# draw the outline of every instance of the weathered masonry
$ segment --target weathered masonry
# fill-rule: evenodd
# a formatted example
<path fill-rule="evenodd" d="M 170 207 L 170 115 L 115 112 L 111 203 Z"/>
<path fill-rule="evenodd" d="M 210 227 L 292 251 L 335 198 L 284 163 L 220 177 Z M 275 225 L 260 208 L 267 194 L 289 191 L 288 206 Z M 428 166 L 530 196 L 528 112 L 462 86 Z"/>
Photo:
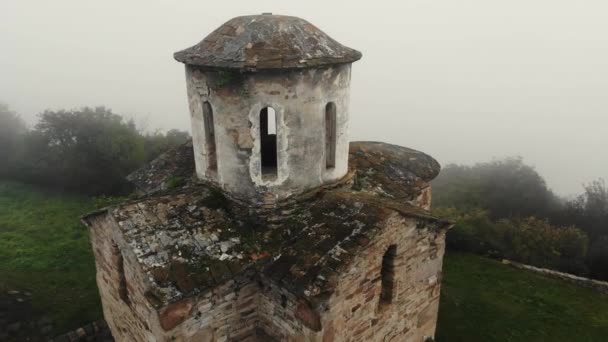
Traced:
<path fill-rule="evenodd" d="M 427 341 L 435 335 L 445 234 L 450 224 L 429 214 L 431 195 L 429 182 L 439 173 L 439 164 L 426 154 L 406 148 L 377 142 L 348 142 L 350 65 L 362 57 L 359 52 L 343 46 L 306 21 L 293 17 L 266 14 L 233 18 L 196 45 L 175 54 L 176 59 L 185 64 L 193 137 L 191 142 L 166 153 L 128 177 L 138 188 L 141 197 L 88 215 L 82 219 L 90 227 L 98 281 L 105 317 L 117 341 Z"/>
<path fill-rule="evenodd" d="M 359 52 L 343 46 L 309 23 L 299 18 L 271 15 L 237 17 L 224 24 L 198 44 L 175 54 L 175 59 L 186 64 L 186 78 L 192 125 L 196 173 L 200 179 L 216 184 L 234 197 L 254 202 L 275 201 L 340 179 L 346 175 L 348 167 L 348 124 L 351 63 L 361 58 Z"/>

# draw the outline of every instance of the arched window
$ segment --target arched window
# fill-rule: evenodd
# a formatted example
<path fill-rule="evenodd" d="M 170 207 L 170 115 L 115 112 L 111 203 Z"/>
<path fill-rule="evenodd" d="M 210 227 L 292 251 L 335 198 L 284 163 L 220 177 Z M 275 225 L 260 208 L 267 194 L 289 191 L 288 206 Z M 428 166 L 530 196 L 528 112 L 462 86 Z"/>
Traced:
<path fill-rule="evenodd" d="M 394 289 L 395 264 L 395 260 L 398 246 L 394 245 L 389 246 L 382 259 L 381 276 L 381 289 L 380 300 L 379 304 L 380 308 L 384 307 L 392 302 Z"/>
<path fill-rule="evenodd" d="M 216 144 L 214 126 L 213 110 L 209 102 L 205 101 L 203 104 L 203 123 L 204 127 L 205 143 L 207 159 L 207 167 L 209 171 L 217 171 L 217 165 Z"/>
<path fill-rule="evenodd" d="M 267 180 L 274 180 L 277 176 L 277 136 L 276 113 L 272 107 L 264 107 L 260 113 L 260 151 L 261 159 L 262 177 Z"/>
<path fill-rule="evenodd" d="M 337 133 L 336 128 L 336 106 L 334 102 L 330 102 L 326 104 L 325 113 L 325 159 L 326 169 L 331 169 L 335 167 L 336 143 L 336 137 Z"/>

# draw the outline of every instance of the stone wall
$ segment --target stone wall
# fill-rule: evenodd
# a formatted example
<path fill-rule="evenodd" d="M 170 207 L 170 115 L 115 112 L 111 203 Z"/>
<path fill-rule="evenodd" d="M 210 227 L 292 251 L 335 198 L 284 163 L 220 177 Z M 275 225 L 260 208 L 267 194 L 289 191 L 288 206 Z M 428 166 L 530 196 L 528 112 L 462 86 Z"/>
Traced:
<path fill-rule="evenodd" d="M 148 302 L 144 295 L 146 291 L 145 285 L 147 280 L 143 278 L 136 267 L 135 256 L 129 254 L 127 248 L 121 248 L 124 242 L 114 220 L 106 216 L 102 215 L 91 219 L 91 241 L 96 263 L 96 276 L 103 307 L 104 316 L 113 333 L 114 337 L 117 341 L 140 341 L 153 340 L 149 325 L 155 315 L 154 308 L 144 305 Z"/>
<path fill-rule="evenodd" d="M 423 341 L 428 337 L 434 337 L 439 301 L 442 260 L 444 252 L 444 232 L 439 232 L 419 227 L 421 222 L 396 215 L 387 222 L 382 234 L 367 246 L 365 252 L 358 256 L 345 273 L 340 274 L 339 285 L 335 293 L 323 307 L 312 310 L 305 301 L 300 300 L 283 289 L 267 281 L 263 292 L 260 307 L 260 325 L 266 333 L 278 341 L 320 341 L 324 342 L 353 341 Z M 382 259 L 388 248 L 393 245 L 397 247 L 394 259 L 394 268 L 392 302 L 380 305 Z M 314 329 L 318 323 L 320 330 Z"/>
<path fill-rule="evenodd" d="M 296 315 L 299 302 L 295 296 L 269 279 L 262 280 L 262 289 L 260 299 L 260 304 L 258 308 L 260 317 L 259 327 L 271 338 L 271 341 L 284 341 L 293 340 L 298 341 L 297 337 L 303 338 L 306 334 L 310 335 L 311 332 Z"/>
<path fill-rule="evenodd" d="M 503 264 L 508 264 L 516 268 L 530 271 L 549 277 L 558 279 L 572 283 L 579 286 L 589 288 L 599 293 L 608 294 L 608 282 L 582 277 L 571 274 L 548 269 L 540 268 L 511 261 L 507 260 L 503 260 Z"/>
<path fill-rule="evenodd" d="M 187 298 L 162 308 L 152 308 L 153 298 L 146 291 L 147 283 L 132 256 L 122 248 L 117 225 L 103 216 L 94 219 L 91 237 L 96 258 L 98 283 L 102 297 L 104 313 L 117 341 L 259 341 L 261 333 L 266 341 L 423 341 L 434 334 L 438 309 L 442 259 L 444 251 L 444 231 L 426 227 L 424 221 L 403 217 L 395 212 L 387 221 L 378 223 L 384 225 L 380 232 L 351 263 L 348 269 L 336 274 L 337 286 L 332 296 L 316 307 L 305 299 L 297 297 L 273 281 L 252 273 L 246 273 L 194 298 Z M 390 246 L 396 247 L 392 268 L 392 302 L 379 306 L 382 289 L 382 269 L 383 257 Z"/>
<path fill-rule="evenodd" d="M 347 341 L 342 332 L 350 332 L 348 341 L 424 341 L 425 337 L 434 337 L 439 301 L 441 270 L 444 251 L 444 232 L 438 232 L 420 227 L 424 223 L 410 219 L 405 219 L 395 214 L 387 223 L 381 235 L 366 248 L 365 254 L 359 256 L 346 274 L 341 274 L 340 286 L 328 303 L 329 311 L 323 317 L 326 327 L 324 333 L 325 341 Z M 388 248 L 393 245 L 397 247 L 394 262 L 394 269 L 392 302 L 380 305 L 382 259 Z"/>
<path fill-rule="evenodd" d="M 247 341 L 254 333 L 257 320 L 257 314 L 255 309 L 258 305 L 258 284 L 246 276 L 238 277 L 194 299 L 190 298 L 178 301 L 163 308 L 154 308 L 150 303 L 154 301 L 153 294 L 147 293 L 147 282 L 137 264 L 120 246 L 122 242 L 118 233 L 118 229 L 110 218 L 100 216 L 91 223 L 91 238 L 96 261 L 98 287 L 101 295 L 104 315 L 117 341 Z"/>
<path fill-rule="evenodd" d="M 191 66 L 186 66 L 186 76 L 191 117 L 194 153 L 197 174 L 200 179 L 218 183 L 221 187 L 236 197 L 254 202 L 269 198 L 274 201 L 339 179 L 347 173 L 349 143 L 348 134 L 350 65 L 346 64 L 317 69 L 297 70 L 287 72 L 239 73 L 203 71 Z M 277 130 L 278 174 L 272 181 L 261 176 L 260 142 L 260 111 L 269 105 L 276 111 Z M 325 110 L 329 101 L 336 104 L 336 142 L 335 167 L 327 169 L 325 161 Z M 210 171 L 208 166 L 203 114 L 203 104 L 206 100 L 212 105 L 217 163 L 217 171 Z"/>
<path fill-rule="evenodd" d="M 256 308 L 259 304 L 258 289 L 258 284 L 246 278 L 239 278 L 228 282 L 201 296 L 194 301 L 188 311 L 188 316 L 183 322 L 175 321 L 164 327 L 171 327 L 176 323 L 180 323 L 174 329 L 164 332 L 160 336 L 165 336 L 165 341 L 255 341 L 255 331 L 258 318 Z"/>

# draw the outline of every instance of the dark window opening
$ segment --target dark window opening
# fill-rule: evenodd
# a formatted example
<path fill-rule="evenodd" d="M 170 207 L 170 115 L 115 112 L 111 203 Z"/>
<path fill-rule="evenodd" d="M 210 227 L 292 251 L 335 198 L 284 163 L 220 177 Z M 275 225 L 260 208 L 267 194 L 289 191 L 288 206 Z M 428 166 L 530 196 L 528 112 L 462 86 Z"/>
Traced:
<path fill-rule="evenodd" d="M 391 303 L 393 298 L 394 287 L 395 265 L 395 261 L 397 249 L 397 245 L 391 245 L 387 250 L 384 255 L 382 259 L 381 276 L 381 285 L 380 304 L 380 308 Z"/>
<path fill-rule="evenodd" d="M 326 169 L 330 169 L 335 167 L 336 143 L 336 106 L 333 102 L 329 102 L 326 106 L 325 111 L 325 151 Z"/>
<path fill-rule="evenodd" d="M 277 178 L 277 141 L 276 118 L 276 111 L 271 107 L 264 107 L 260 113 L 260 139 L 261 143 L 260 150 L 261 158 L 262 178 L 271 180 Z"/>
<path fill-rule="evenodd" d="M 124 267 L 124 260 L 121 252 L 119 248 L 116 244 L 112 242 L 111 249 L 112 247 L 112 260 L 115 264 L 113 265 L 116 270 L 118 274 L 118 293 L 119 297 L 125 304 L 130 305 L 131 303 L 128 293 L 128 289 Z"/>
<path fill-rule="evenodd" d="M 205 143 L 207 159 L 208 171 L 217 171 L 217 164 L 216 145 L 214 124 L 213 111 L 211 106 L 209 102 L 205 101 L 203 104 L 203 119 L 205 139 Z"/>

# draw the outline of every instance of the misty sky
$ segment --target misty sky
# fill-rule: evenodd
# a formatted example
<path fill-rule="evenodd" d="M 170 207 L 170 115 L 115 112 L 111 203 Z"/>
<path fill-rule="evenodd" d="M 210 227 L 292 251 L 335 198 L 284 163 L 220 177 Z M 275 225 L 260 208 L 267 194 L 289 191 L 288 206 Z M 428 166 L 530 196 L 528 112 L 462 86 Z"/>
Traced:
<path fill-rule="evenodd" d="M 249 0 L 245 1 L 63 0 L 0 0 L 0 102 L 6 102 L 32 124 L 41 110 L 104 105 L 129 116 L 148 129 L 189 128 L 183 65 L 173 60 L 173 52 L 195 44 L 215 28 L 234 16 L 267 12 L 299 16 L 311 22 L 345 45 L 361 50 L 364 58 L 353 66 L 351 105 L 351 140 L 378 140 L 412 147 L 430 154 L 444 164 L 452 162 L 468 163 L 518 155 L 538 170 L 559 194 L 568 195 L 581 192 L 581 185 L 599 177 L 608 178 L 608 2 L 604 0 L 511 0 L 291 1 Z"/>

